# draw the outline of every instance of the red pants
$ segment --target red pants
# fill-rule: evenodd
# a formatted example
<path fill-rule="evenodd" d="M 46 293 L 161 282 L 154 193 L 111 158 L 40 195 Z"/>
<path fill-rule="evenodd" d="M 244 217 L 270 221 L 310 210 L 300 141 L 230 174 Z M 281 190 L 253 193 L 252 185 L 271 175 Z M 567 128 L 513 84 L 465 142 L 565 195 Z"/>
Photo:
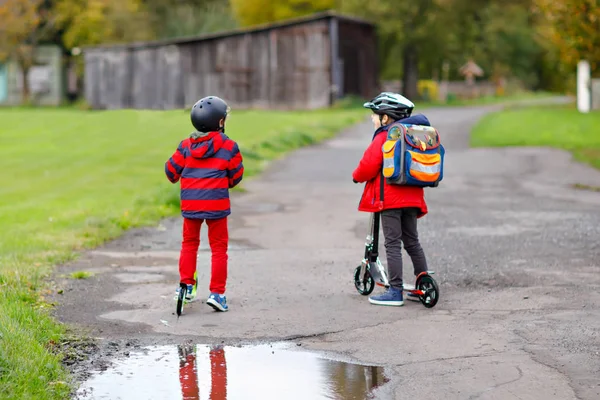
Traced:
<path fill-rule="evenodd" d="M 188 354 L 181 348 L 179 350 L 180 361 L 179 374 L 180 384 L 183 400 L 200 400 L 200 393 L 198 375 L 203 372 L 197 369 L 195 348 L 187 348 Z M 227 370 L 225 353 L 223 348 L 211 348 L 209 355 L 211 366 L 211 379 L 210 400 L 225 400 L 227 397 Z"/>
<path fill-rule="evenodd" d="M 208 235 L 211 252 L 211 269 L 210 292 L 213 293 L 224 294 L 226 286 L 228 256 L 227 252 L 228 246 L 228 229 L 227 218 L 212 220 L 206 220 L 208 227 Z M 195 284 L 194 276 L 197 266 L 197 255 L 200 242 L 200 232 L 201 226 L 204 220 L 184 218 L 183 229 L 183 237 L 179 263 L 180 281 L 187 284 Z"/>
<path fill-rule="evenodd" d="M 210 350 L 211 372 L 211 385 L 210 400 L 227 400 L 227 372 L 225 352 L 223 348 L 214 348 Z"/>
<path fill-rule="evenodd" d="M 197 372 L 195 348 L 193 347 L 189 347 L 184 350 L 183 348 L 179 348 L 180 363 L 179 374 L 180 385 L 182 392 L 183 400 L 199 400 L 199 385 Z"/>

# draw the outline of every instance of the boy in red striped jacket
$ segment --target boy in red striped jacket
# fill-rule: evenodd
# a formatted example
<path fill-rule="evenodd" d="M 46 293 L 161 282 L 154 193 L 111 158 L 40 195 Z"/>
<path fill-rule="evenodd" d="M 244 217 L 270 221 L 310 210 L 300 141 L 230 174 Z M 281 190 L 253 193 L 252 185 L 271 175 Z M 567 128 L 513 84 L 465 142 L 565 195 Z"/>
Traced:
<path fill-rule="evenodd" d="M 223 100 L 215 96 L 209 96 L 198 101 L 191 110 L 191 121 L 196 130 L 190 137 L 182 141 L 173 155 L 165 164 L 165 172 L 169 180 L 173 183 L 181 181 L 181 208 L 183 219 L 183 237 L 179 263 L 180 282 L 187 284 L 186 301 L 193 301 L 196 297 L 196 283 L 194 277 L 196 271 L 197 255 L 200 239 L 200 229 L 205 220 L 208 227 L 208 235 L 211 252 L 211 267 L 210 294 L 207 303 L 217 311 L 227 311 L 228 307 L 224 293 L 227 279 L 228 245 L 228 232 L 227 217 L 231 212 L 230 207 L 229 190 L 239 184 L 242 179 L 244 170 L 240 151 L 236 142 L 228 138 L 224 132 L 225 122 L 230 109 Z"/>

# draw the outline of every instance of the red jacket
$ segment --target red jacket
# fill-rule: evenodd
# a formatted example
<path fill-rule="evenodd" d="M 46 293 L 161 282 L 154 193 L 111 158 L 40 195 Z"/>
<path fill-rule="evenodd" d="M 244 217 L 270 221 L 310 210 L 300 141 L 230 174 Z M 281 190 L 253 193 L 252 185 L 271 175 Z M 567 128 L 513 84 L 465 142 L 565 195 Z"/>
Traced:
<path fill-rule="evenodd" d="M 353 173 L 353 179 L 358 182 L 367 182 L 364 189 L 359 205 L 358 210 L 366 212 L 378 212 L 383 210 L 399 208 L 419 208 L 421 211 L 418 217 L 424 216 L 428 211 L 424 196 L 424 189 L 420 187 L 395 185 L 387 184 L 384 180 L 384 193 L 383 202 L 381 202 L 381 183 L 383 160 L 382 148 L 387 136 L 387 130 L 383 127 L 376 131 L 373 140 L 365 152 L 359 164 Z"/>
<path fill-rule="evenodd" d="M 165 173 L 172 184 L 181 180 L 181 208 L 183 217 L 193 219 L 218 219 L 226 217 L 231 213 L 230 208 L 229 189 L 234 187 L 242 180 L 244 169 L 242 162 L 242 156 L 236 143 L 221 132 L 210 132 L 207 136 L 196 138 L 189 138 L 182 141 L 173 155 L 165 164 Z"/>

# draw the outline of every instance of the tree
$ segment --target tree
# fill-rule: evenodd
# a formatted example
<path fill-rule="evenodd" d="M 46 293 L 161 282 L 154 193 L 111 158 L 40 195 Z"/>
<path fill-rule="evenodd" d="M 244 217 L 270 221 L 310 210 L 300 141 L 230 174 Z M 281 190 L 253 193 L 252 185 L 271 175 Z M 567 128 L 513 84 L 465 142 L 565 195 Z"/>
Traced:
<path fill-rule="evenodd" d="M 150 23 L 149 16 L 140 0 L 57 0 L 55 8 L 58 22 L 64 30 L 63 41 L 67 48 L 71 48 L 84 45 L 92 45 L 104 43 L 118 43 L 148 40 L 155 38 L 153 27 Z"/>
<path fill-rule="evenodd" d="M 290 18 L 303 16 L 317 12 L 324 11 L 334 8 L 335 4 L 335 0 L 280 0 L 276 1 L 270 0 L 230 0 L 234 14 L 242 26 L 247 26 L 268 23 Z"/>
<path fill-rule="evenodd" d="M 469 59 L 473 59 L 484 69 L 486 79 L 515 76 L 529 87 L 536 87 L 540 81 L 538 74 L 541 67 L 546 68 L 550 61 L 535 38 L 537 20 L 530 12 L 533 0 L 416 0 L 410 1 L 384 0 L 368 2 L 360 0 L 340 0 L 340 10 L 370 20 L 377 25 L 380 41 L 379 52 L 383 69 L 381 74 L 384 79 L 402 78 L 404 94 L 410 98 L 417 97 L 417 80 L 421 76 L 438 78 L 441 74 L 445 62 L 449 64 L 450 79 L 462 79 L 457 70 Z"/>
<path fill-rule="evenodd" d="M 56 13 L 57 22 L 62 31 L 62 41 L 67 50 L 82 46 L 122 43 L 151 40 L 155 38 L 156 25 L 153 25 L 148 13 L 140 0 L 55 0 L 54 12 Z M 76 74 L 80 80 L 84 72 L 83 57 L 75 57 L 74 63 Z"/>
<path fill-rule="evenodd" d="M 191 36 L 237 28 L 237 22 L 233 15 L 228 1 L 218 0 L 142 0 L 145 6 L 150 15 L 151 23 L 155 30 L 156 36 L 163 39 L 176 37 Z"/>
<path fill-rule="evenodd" d="M 419 62 L 425 47 L 434 48 L 444 37 L 441 31 L 442 25 L 439 21 L 444 14 L 442 11 L 447 7 L 448 0 L 416 0 L 410 1 L 384 0 L 365 2 L 361 0 L 342 0 L 339 5 L 342 11 L 365 17 L 378 25 L 378 31 L 382 41 L 381 52 L 391 54 L 401 52 L 402 56 L 401 67 L 395 67 L 402 72 L 403 92 L 409 98 L 418 98 L 417 84 L 419 77 Z"/>
<path fill-rule="evenodd" d="M 530 12 L 531 0 L 522 0 L 514 1 L 480 0 L 476 2 L 469 0 L 453 0 L 451 11 L 446 14 L 447 21 L 443 24 L 449 31 L 441 48 L 445 48 L 445 57 L 455 65 L 464 63 L 466 58 L 473 58 L 484 70 L 488 78 L 495 78 L 513 76 L 518 78 L 529 86 L 535 86 L 538 80 L 535 74 L 537 60 L 542 52 L 542 48 L 535 39 L 536 22 Z"/>
<path fill-rule="evenodd" d="M 536 11 L 544 18 L 545 23 L 541 31 L 542 37 L 548 44 L 557 48 L 562 62 L 568 67 L 573 68 L 581 59 L 589 60 L 592 70 L 596 73 L 600 73 L 600 0 L 564 0 L 560 1 L 548 0 L 535 0 Z"/>
<path fill-rule="evenodd" d="M 39 42 L 53 27 L 53 19 L 43 0 L 5 0 L 0 3 L 0 60 L 14 59 L 20 67 L 23 84 L 22 89 L 23 102 L 28 103 L 30 96 L 30 90 L 28 76 L 31 69 L 35 64 L 35 51 Z"/>

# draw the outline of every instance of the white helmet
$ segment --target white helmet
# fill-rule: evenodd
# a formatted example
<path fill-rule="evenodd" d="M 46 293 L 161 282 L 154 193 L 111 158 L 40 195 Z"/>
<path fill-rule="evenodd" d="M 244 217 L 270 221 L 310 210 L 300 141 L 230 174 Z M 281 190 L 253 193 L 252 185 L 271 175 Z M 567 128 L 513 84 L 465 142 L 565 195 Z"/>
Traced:
<path fill-rule="evenodd" d="M 368 102 L 364 103 L 364 107 L 373 110 L 374 113 L 381 115 L 387 115 L 395 120 L 399 120 L 410 116 L 414 108 L 414 104 L 409 100 L 400 94 L 389 92 L 383 92 Z"/>

